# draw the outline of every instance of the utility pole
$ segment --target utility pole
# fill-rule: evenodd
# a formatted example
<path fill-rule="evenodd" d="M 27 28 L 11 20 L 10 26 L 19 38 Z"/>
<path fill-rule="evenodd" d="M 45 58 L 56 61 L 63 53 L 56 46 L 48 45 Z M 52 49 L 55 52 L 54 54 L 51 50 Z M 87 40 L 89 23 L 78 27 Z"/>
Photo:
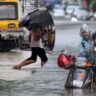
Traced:
<path fill-rule="evenodd" d="M 24 14 L 24 10 L 25 0 L 18 0 L 21 2 L 22 11 Z"/>
<path fill-rule="evenodd" d="M 22 11 L 24 14 L 24 9 L 25 1 L 23 0 L 22 3 Z"/>

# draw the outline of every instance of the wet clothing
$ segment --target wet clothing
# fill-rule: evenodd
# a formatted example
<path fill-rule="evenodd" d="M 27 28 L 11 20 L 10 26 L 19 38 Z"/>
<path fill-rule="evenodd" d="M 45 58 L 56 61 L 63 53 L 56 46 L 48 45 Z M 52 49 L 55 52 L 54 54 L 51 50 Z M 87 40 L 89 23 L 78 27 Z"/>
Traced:
<path fill-rule="evenodd" d="M 95 53 L 92 43 L 92 39 L 91 41 L 92 37 L 92 32 L 91 32 L 86 24 L 83 24 L 83 25 L 80 30 L 80 35 L 82 38 L 81 42 L 79 46 L 79 56 L 81 57 L 85 57 L 86 58 L 88 62 L 92 63 L 94 67 L 96 64 L 96 51 Z M 89 38 L 85 38 L 83 32 L 88 32 L 89 34 Z M 95 77 L 96 75 L 96 70 L 95 72 L 96 69 L 93 69 L 94 73 Z"/>
<path fill-rule="evenodd" d="M 92 36 L 90 29 L 89 31 L 88 25 L 84 24 L 83 24 L 80 29 L 80 35 L 82 39 L 79 45 L 79 54 L 83 53 L 85 51 L 89 51 L 92 46 L 92 43 L 91 36 L 92 38 L 91 34 Z M 87 32 L 88 34 L 88 36 L 86 37 L 83 32 Z"/>
<path fill-rule="evenodd" d="M 93 48 L 92 46 L 91 49 L 87 50 L 86 50 L 82 53 L 79 54 L 80 57 L 84 57 L 87 58 L 88 62 L 89 60 L 90 62 L 95 64 L 96 66 L 95 62 L 96 64 L 96 53 Z"/>
<path fill-rule="evenodd" d="M 86 51 L 86 50 L 82 53 L 79 54 L 80 57 L 85 57 L 88 61 L 89 62 L 93 64 L 93 66 L 96 66 L 96 52 L 94 51 L 94 47 L 90 47 L 92 48 L 88 50 L 90 51 Z M 94 76 L 96 76 L 96 68 L 93 69 L 94 73 Z"/>
<path fill-rule="evenodd" d="M 44 49 L 43 48 L 42 41 L 41 43 L 41 38 L 38 40 L 36 40 L 37 36 L 36 36 L 35 32 L 31 32 L 29 36 L 30 43 L 31 51 L 31 56 L 26 60 L 32 60 L 36 61 L 37 60 L 37 56 L 39 56 L 41 59 L 41 61 L 46 62 L 47 62 L 48 58 L 47 57 Z"/>
<path fill-rule="evenodd" d="M 36 48 L 38 47 L 35 47 L 31 48 L 32 53 L 31 54 L 31 56 L 26 60 L 32 60 L 36 61 L 37 60 L 37 56 L 39 56 L 40 57 L 42 61 L 46 62 L 48 58 L 47 57 L 45 52 L 43 48 L 38 48 L 40 47 Z"/>
<path fill-rule="evenodd" d="M 87 41 L 83 39 L 82 39 L 80 44 L 79 45 L 79 54 L 83 53 L 81 54 L 83 54 L 84 51 L 89 51 L 90 50 L 92 46 L 92 42 L 88 40 L 89 41 Z"/>
<path fill-rule="evenodd" d="M 35 39 L 36 37 L 35 32 L 31 32 L 30 35 L 30 45 L 31 49 L 33 47 L 38 47 L 43 48 L 42 42 L 40 38 L 37 42 Z"/>

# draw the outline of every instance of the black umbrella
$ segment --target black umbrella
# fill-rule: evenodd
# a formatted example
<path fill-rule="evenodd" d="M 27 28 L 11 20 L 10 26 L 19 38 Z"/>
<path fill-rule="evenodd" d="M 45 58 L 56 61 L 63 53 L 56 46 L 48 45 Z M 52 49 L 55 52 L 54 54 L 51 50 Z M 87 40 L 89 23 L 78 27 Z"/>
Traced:
<path fill-rule="evenodd" d="M 27 15 L 22 18 L 21 19 L 19 23 L 20 28 L 21 27 L 25 27 L 29 30 L 31 30 L 35 28 L 44 28 L 50 25 L 51 25 L 55 24 L 53 22 L 53 20 L 50 14 L 47 10 L 36 10 L 36 11 L 28 13 Z"/>
<path fill-rule="evenodd" d="M 29 22 L 29 18 L 28 14 L 23 16 L 22 17 L 19 22 L 19 27 L 26 27 L 27 26 Z"/>

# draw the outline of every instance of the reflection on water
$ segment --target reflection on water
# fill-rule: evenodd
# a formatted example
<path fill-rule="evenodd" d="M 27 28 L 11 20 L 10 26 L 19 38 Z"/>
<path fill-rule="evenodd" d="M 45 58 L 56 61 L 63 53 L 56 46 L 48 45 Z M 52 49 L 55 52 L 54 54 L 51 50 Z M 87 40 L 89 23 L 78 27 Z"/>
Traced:
<path fill-rule="evenodd" d="M 95 93 L 96 89 L 66 89 L 65 92 L 66 96 L 96 96 L 92 94 Z"/>
<path fill-rule="evenodd" d="M 44 88 L 41 87 L 38 91 L 38 88 L 36 89 L 37 88 L 35 87 L 38 86 L 36 83 L 36 82 L 32 85 L 28 85 L 28 83 L 27 83 L 28 81 L 20 81 L 12 82 L 0 81 L 0 96 L 95 96 L 96 90 L 96 89 L 57 89 L 59 88 L 51 89 L 53 88 L 49 89 L 46 89 L 46 87 Z M 45 85 L 43 84 L 43 86 L 47 86 Z"/>
<path fill-rule="evenodd" d="M 0 80 L 0 96 L 95 96 L 96 92 L 96 89 L 65 89 L 64 86 L 66 80 L 67 74 L 68 76 L 68 71 L 60 68 L 58 68 L 57 63 L 57 58 L 59 54 L 62 49 L 64 50 L 65 49 L 75 54 L 76 54 L 76 46 L 78 46 L 79 38 L 80 38 L 78 34 L 79 30 L 75 29 L 75 27 L 71 30 L 72 29 L 66 30 L 59 30 L 58 28 L 56 35 L 56 39 L 54 51 L 58 51 L 60 52 L 52 52 L 54 53 L 50 56 L 48 61 L 46 65 L 41 69 L 36 70 L 36 72 L 29 77 L 26 78 L 26 79 L 14 81 L 12 82 Z M 26 53 L 27 54 L 21 53 L 20 54 L 24 54 L 25 57 L 21 57 L 22 59 L 18 58 L 17 57 L 19 56 L 19 51 L 17 55 L 17 53 L 15 53 L 16 55 L 15 59 L 16 57 L 17 59 L 18 60 L 14 59 L 15 63 L 21 62 L 21 61 L 27 57 L 25 56 L 29 56 L 30 54 L 30 52 Z M 6 61 L 12 57 L 13 58 L 13 55 L 13 53 L 10 53 L 10 57 L 7 57 L 8 53 L 9 54 L 8 52 L 6 56 L 6 54 L 2 54 L 6 57 Z M 4 59 L 2 56 L 0 52 L 0 58 L 2 58 L 2 63 Z M 13 63 L 13 62 L 10 61 L 10 63 Z M 68 28 L 71 26 L 67 26 Z"/>
<path fill-rule="evenodd" d="M 0 96 L 12 96 L 11 93 L 11 86 L 9 85 L 13 82 L 9 82 L 2 80 L 0 80 Z"/>

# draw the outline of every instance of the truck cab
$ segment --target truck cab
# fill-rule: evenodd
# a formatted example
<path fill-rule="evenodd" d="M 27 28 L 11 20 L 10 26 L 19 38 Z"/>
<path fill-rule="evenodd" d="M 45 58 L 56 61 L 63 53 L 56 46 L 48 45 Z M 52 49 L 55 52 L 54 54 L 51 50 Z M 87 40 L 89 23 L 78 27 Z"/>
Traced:
<path fill-rule="evenodd" d="M 0 0 L 0 51 L 8 51 L 15 48 L 19 47 L 20 43 L 20 40 L 23 35 L 24 31 L 23 29 L 19 28 L 18 23 L 19 25 L 19 21 L 22 16 L 22 9 L 20 3 L 20 1 L 18 0 Z"/>

